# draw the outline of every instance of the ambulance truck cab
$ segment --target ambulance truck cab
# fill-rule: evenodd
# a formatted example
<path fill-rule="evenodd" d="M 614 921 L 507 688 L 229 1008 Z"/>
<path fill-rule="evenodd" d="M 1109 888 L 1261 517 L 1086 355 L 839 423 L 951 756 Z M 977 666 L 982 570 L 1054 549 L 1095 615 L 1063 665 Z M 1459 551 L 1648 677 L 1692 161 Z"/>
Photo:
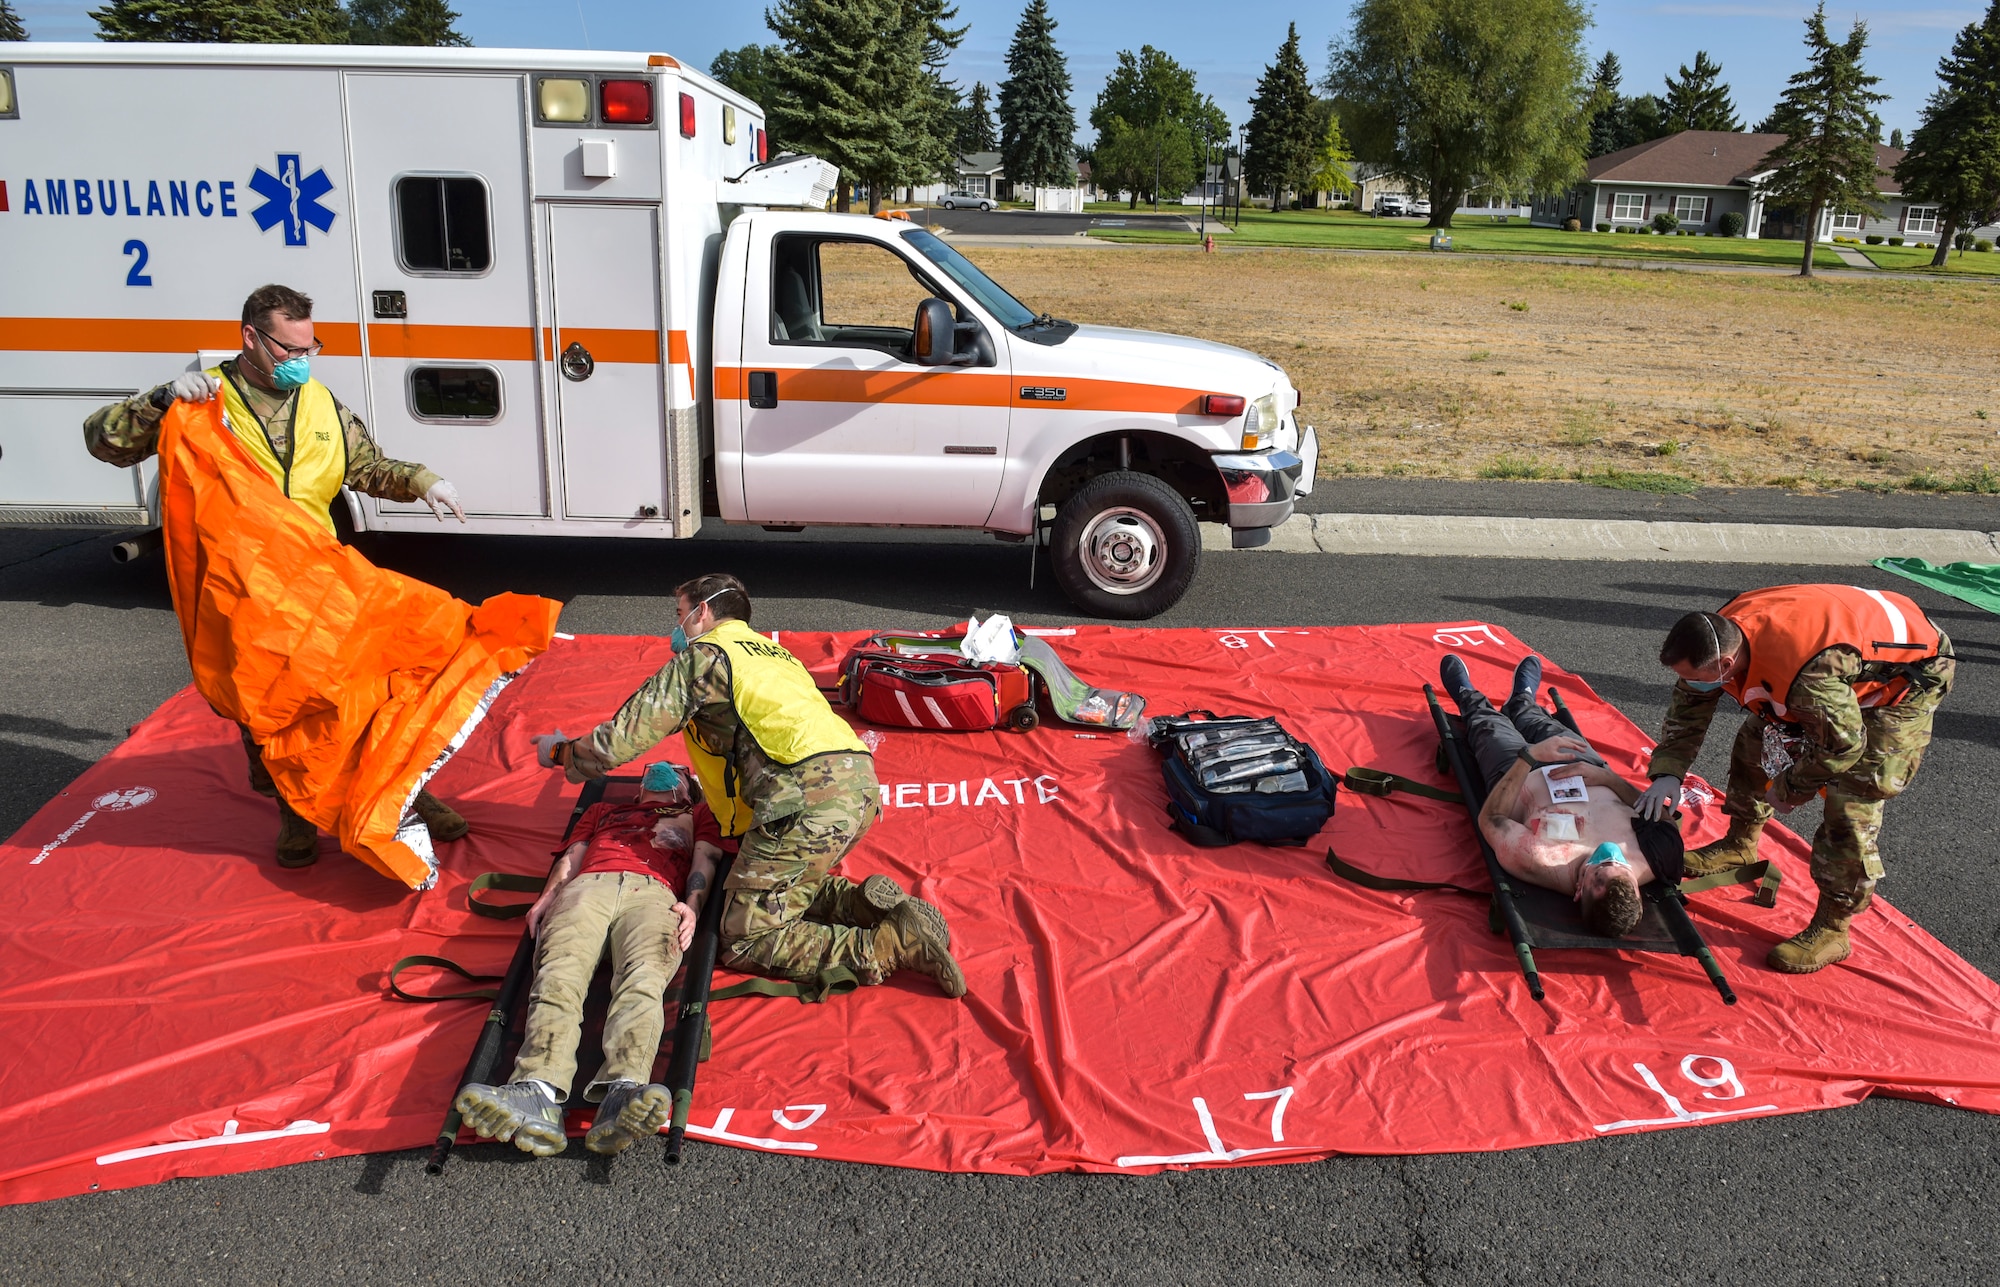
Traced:
<path fill-rule="evenodd" d="M 921 222 L 825 212 L 838 172 L 817 158 L 773 155 L 759 106 L 665 55 L 481 49 L 0 43 L 0 523 L 157 525 L 153 465 L 118 469 L 88 456 L 80 427 L 88 412 L 236 351 L 241 300 L 267 281 L 293 286 L 315 299 L 316 376 L 362 417 L 388 455 L 425 463 L 458 486 L 474 533 L 687 538 L 706 520 L 779 528 L 854 525 L 985 529 L 1003 540 L 1046 539 L 1058 582 L 1082 609 L 1105 617 L 1150 617 L 1181 597 L 1201 556 L 1197 522 L 1226 524 L 1237 547 L 1263 544 L 1311 484 L 1318 447 L 1284 371 L 1249 352 L 1191 339 L 1070 323 L 1024 305 Z M 354 531 L 443 531 L 426 507 L 346 494 L 338 509 Z"/>

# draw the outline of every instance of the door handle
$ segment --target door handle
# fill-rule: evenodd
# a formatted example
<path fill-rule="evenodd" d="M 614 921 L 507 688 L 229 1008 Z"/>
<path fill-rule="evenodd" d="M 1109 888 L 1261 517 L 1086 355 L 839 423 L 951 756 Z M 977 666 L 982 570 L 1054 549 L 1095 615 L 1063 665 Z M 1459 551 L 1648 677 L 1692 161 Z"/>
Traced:
<path fill-rule="evenodd" d="M 778 403 L 776 373 L 772 371 L 753 371 L 748 373 L 748 403 L 752 408 L 767 409 L 776 407 Z"/>
<path fill-rule="evenodd" d="M 560 366 L 563 376 L 572 381 L 583 381 L 588 379 L 594 371 L 594 359 L 587 349 L 578 341 L 572 341 L 563 351 L 560 362 Z"/>

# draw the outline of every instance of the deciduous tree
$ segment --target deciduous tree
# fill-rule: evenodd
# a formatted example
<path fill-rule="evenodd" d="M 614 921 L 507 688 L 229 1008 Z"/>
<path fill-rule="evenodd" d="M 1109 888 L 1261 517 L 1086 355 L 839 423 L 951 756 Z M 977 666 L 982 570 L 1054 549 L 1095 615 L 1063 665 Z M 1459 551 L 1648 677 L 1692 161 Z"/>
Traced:
<path fill-rule="evenodd" d="M 1090 122 L 1099 134 L 1094 156 L 1103 156 L 1100 186 L 1128 191 L 1134 204 L 1142 197 L 1156 200 L 1161 193 L 1184 193 L 1205 168 L 1200 161 L 1206 140 L 1227 138 L 1230 123 L 1211 98 L 1199 92 L 1194 72 L 1148 44 L 1136 54 L 1124 50 L 1090 112 Z"/>
<path fill-rule="evenodd" d="M 1304 190 L 1309 193 L 1330 192 L 1345 194 L 1352 193 L 1354 186 L 1351 173 L 1352 156 L 1347 146 L 1334 102 L 1320 98 L 1313 105 L 1314 130 L 1317 138 L 1310 167 L 1304 181 Z"/>
<path fill-rule="evenodd" d="M 1074 149 L 1075 117 L 1069 102 L 1071 82 L 1066 60 L 1054 40 L 1055 23 L 1044 0 L 1030 0 L 1017 26 L 1007 54 L 1008 76 L 998 87 L 999 145 L 1004 173 L 1014 184 L 1031 187 L 1068 185 L 1075 181 Z"/>
<path fill-rule="evenodd" d="M 1665 78 L 1666 94 L 1662 110 L 1663 121 L 1669 133 L 1685 130 L 1723 131 L 1735 132 L 1743 129 L 1734 110 L 1728 85 L 1720 81 L 1721 66 L 1710 59 L 1705 51 L 1698 51 L 1694 66 L 1680 65 L 1678 81 L 1672 75 Z"/>
<path fill-rule="evenodd" d="M 1567 186 L 1582 169 L 1589 132 L 1591 100 L 1581 37 L 1590 20 L 1583 0 L 1358 0 L 1350 33 L 1332 45 L 1328 86 L 1339 94 L 1355 154 L 1427 193 L 1433 210 L 1429 226 L 1448 229 L 1463 194 L 1475 188 L 1506 196 L 1531 191 L 1553 191 Z"/>
<path fill-rule="evenodd" d="M 1767 186 L 1767 199 L 1804 210 L 1801 276 L 1813 276 L 1817 235 L 1822 215 L 1828 210 L 1879 212 L 1875 201 L 1881 185 L 1874 144 L 1880 124 L 1873 107 L 1887 97 L 1872 90 L 1879 78 L 1867 73 L 1861 64 L 1867 38 L 1866 23 L 1856 20 L 1845 41 L 1836 43 L 1827 35 L 1823 0 L 1806 22 L 1807 68 L 1791 77 L 1770 124 L 1787 138 L 1765 161 L 1775 171 Z"/>
<path fill-rule="evenodd" d="M 1251 191 L 1271 196 L 1274 209 L 1280 208 L 1286 195 L 1304 188 L 1316 162 L 1325 131 L 1313 113 L 1314 99 L 1309 70 L 1300 53 L 1296 23 L 1288 26 L 1288 36 L 1259 81 L 1247 127 L 1247 154 L 1244 160 L 1244 178 Z"/>
<path fill-rule="evenodd" d="M 2000 0 L 1994 0 L 1983 20 L 1968 25 L 1958 35 L 1949 54 L 1939 62 L 1939 83 L 1926 104 L 1921 123 L 1909 140 L 1909 149 L 1894 173 L 1906 196 L 1938 205 L 1941 225 L 1933 265 L 1943 266 L 1956 230 L 1981 226 L 2000 218 Z"/>

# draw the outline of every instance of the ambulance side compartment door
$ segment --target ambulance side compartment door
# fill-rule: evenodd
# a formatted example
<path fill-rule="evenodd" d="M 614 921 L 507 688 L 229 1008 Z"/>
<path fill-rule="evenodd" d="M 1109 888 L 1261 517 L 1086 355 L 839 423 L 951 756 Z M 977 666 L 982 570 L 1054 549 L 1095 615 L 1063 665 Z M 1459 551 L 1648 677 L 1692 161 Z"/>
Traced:
<path fill-rule="evenodd" d="M 712 468 L 719 515 L 726 521 L 744 521 L 747 516 L 744 503 L 742 432 L 744 371 L 742 361 L 746 303 L 746 273 L 758 215 L 748 212 L 730 223 L 718 263 L 710 339 L 712 370 L 710 410 L 713 438 Z"/>

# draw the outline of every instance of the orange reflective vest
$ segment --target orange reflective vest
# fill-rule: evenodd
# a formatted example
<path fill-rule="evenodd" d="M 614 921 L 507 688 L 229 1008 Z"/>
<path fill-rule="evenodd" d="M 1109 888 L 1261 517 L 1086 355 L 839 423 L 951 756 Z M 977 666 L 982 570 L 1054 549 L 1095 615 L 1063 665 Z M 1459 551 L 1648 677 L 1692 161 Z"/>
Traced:
<path fill-rule="evenodd" d="M 1747 709 L 1776 720 L 1788 720 L 1787 702 L 1793 682 L 1807 663 L 1829 647 L 1840 646 L 1855 650 L 1865 662 L 1911 664 L 1938 656 L 1940 633 L 1914 601 L 1902 594 L 1842 585 L 1788 585 L 1748 591 L 1723 606 L 1718 613 L 1738 626 L 1749 648 L 1749 660 L 1736 677 L 1725 682 L 1725 691 Z M 1864 708 L 1896 704 L 1910 691 L 1910 681 L 1900 674 L 1854 684 L 1857 701 Z"/>

